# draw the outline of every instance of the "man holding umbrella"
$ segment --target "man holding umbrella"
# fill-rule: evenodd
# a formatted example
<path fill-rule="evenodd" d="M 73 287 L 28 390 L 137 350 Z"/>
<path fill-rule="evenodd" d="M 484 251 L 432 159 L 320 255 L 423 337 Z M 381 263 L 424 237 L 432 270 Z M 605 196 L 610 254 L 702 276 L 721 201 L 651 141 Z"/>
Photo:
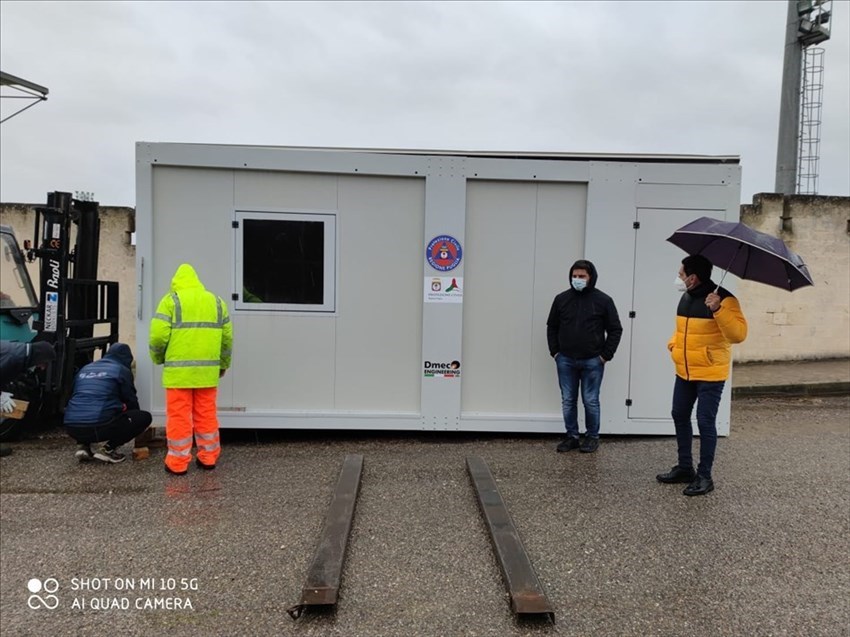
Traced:
<path fill-rule="evenodd" d="M 728 376 L 731 359 L 731 344 L 743 342 L 747 334 L 747 324 L 736 298 L 711 280 L 712 263 L 725 268 L 720 285 L 729 271 L 744 280 L 753 281 L 791 291 L 814 284 L 812 278 L 801 256 L 790 250 L 781 239 L 758 231 L 741 223 L 701 217 L 678 229 L 667 240 L 692 255 L 683 260 L 675 283 L 683 292 L 677 311 L 676 330 L 668 345 L 676 367 L 672 414 L 677 436 L 679 462 L 671 471 L 656 476 L 661 483 L 689 483 L 684 495 L 702 495 L 714 489 L 711 472 L 716 444 L 716 416 L 723 386 Z M 691 454 L 692 430 L 690 419 L 694 404 L 697 404 L 697 419 L 701 439 L 699 465 L 695 473 Z"/>
<path fill-rule="evenodd" d="M 668 472 L 656 475 L 657 481 L 665 483 L 689 483 L 682 493 L 688 496 L 703 495 L 713 490 L 712 469 L 717 441 L 716 418 L 723 388 L 729 373 L 732 344 L 743 342 L 747 334 L 747 323 L 737 299 L 727 290 L 711 282 L 712 263 L 703 255 L 693 255 L 683 259 L 675 284 L 683 293 L 678 305 L 675 331 L 668 344 L 676 369 L 672 409 L 678 448 L 678 464 Z M 692 430 L 691 416 L 695 403 L 697 408 L 697 422 L 700 435 L 700 455 L 698 468 L 694 471 L 692 455 Z"/>

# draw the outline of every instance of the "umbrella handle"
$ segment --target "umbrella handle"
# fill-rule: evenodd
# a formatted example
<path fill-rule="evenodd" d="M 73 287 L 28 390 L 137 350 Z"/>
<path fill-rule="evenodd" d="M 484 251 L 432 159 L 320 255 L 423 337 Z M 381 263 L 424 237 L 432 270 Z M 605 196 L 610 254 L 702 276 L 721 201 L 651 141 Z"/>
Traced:
<path fill-rule="evenodd" d="M 724 280 L 726 275 L 737 257 L 743 246 L 742 244 L 738 244 L 737 250 L 735 252 L 731 260 L 722 275 L 720 281 L 716 287 L 714 291 L 715 295 L 717 293 Z"/>

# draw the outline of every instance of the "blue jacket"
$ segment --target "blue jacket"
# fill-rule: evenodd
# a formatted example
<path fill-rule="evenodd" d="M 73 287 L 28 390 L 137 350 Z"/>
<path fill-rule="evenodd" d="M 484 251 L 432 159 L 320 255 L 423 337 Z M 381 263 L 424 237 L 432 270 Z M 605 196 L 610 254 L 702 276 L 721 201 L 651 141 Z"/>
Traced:
<path fill-rule="evenodd" d="M 122 343 L 115 343 L 104 357 L 85 366 L 76 375 L 71 398 L 65 409 L 64 422 L 65 426 L 78 426 L 108 423 L 124 411 L 140 409 L 130 367 L 133 359 L 130 347 Z"/>
<path fill-rule="evenodd" d="M 7 341 L 0 341 L 0 381 L 4 386 L 13 381 L 23 372 L 27 369 L 30 353 L 30 343 Z"/>

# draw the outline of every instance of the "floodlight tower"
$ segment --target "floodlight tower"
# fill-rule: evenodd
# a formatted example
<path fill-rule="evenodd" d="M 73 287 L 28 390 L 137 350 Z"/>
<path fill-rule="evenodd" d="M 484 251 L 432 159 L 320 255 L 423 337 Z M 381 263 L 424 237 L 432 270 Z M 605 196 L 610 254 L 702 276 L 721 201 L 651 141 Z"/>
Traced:
<path fill-rule="evenodd" d="M 816 194 L 817 188 L 823 81 L 823 48 L 811 48 L 830 38 L 829 23 L 832 13 L 832 0 L 789 0 L 787 17 L 777 154 L 775 192 L 785 194 Z"/>

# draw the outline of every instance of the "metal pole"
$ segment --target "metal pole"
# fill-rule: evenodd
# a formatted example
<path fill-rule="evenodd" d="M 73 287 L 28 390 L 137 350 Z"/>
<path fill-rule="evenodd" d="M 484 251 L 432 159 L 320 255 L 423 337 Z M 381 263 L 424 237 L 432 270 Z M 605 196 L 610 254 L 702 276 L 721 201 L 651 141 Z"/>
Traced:
<path fill-rule="evenodd" d="M 777 154 L 775 192 L 788 195 L 796 194 L 799 126 L 800 118 L 800 97 L 802 73 L 802 58 L 803 48 L 799 40 L 798 33 L 800 20 L 797 9 L 797 0 L 788 0 L 788 14 L 787 18 L 782 82 Z"/>

